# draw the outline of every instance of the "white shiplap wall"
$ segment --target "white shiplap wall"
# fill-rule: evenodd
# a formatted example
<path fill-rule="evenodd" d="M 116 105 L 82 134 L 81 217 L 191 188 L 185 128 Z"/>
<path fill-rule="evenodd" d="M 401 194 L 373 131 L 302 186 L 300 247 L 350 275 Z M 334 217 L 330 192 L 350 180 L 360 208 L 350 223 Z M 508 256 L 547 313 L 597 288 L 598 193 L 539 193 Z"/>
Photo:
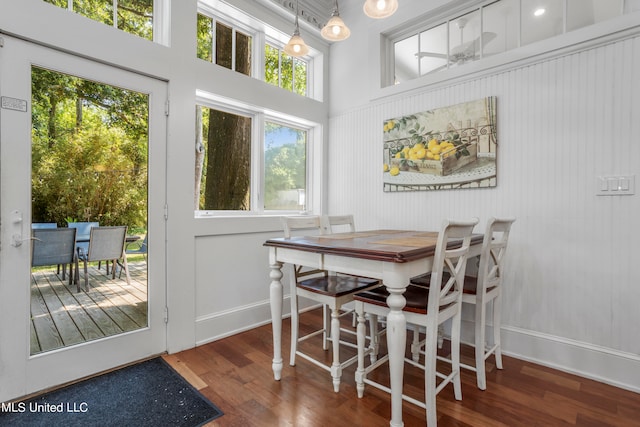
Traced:
<path fill-rule="evenodd" d="M 353 212 L 359 228 L 437 229 L 445 217 L 480 217 L 479 230 L 483 230 L 488 216 L 517 216 L 509 249 L 503 312 L 505 352 L 640 391 L 640 309 L 640 260 L 639 239 L 640 195 L 607 197 L 595 196 L 597 175 L 635 175 L 640 186 L 640 38 L 636 36 L 560 56 L 516 66 L 491 74 L 431 90 L 427 88 L 400 96 L 381 100 L 341 113 L 330 120 L 328 193 L 330 213 Z M 486 97 L 498 96 L 498 184 L 496 188 L 400 193 L 385 193 L 382 189 L 382 123 L 384 119 Z"/>

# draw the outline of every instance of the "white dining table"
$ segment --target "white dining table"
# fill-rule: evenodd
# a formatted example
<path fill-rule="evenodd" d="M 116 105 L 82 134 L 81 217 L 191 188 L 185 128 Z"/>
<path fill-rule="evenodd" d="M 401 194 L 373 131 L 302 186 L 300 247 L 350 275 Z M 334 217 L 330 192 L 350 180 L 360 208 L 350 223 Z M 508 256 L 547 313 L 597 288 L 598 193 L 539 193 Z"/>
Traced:
<path fill-rule="evenodd" d="M 282 312 L 283 304 L 282 265 L 288 263 L 322 269 L 335 272 L 380 279 L 389 291 L 390 295 L 386 301 L 391 311 L 387 317 L 387 342 L 389 357 L 391 400 L 391 415 L 390 426 L 395 427 L 403 426 L 402 415 L 402 397 L 404 362 L 404 354 L 406 342 L 406 319 L 402 309 L 406 302 L 403 294 L 411 278 L 421 275 L 431 270 L 438 233 L 426 231 L 390 230 L 371 230 L 357 232 L 310 236 L 296 236 L 289 238 L 274 238 L 268 240 L 263 244 L 269 248 L 270 281 L 270 300 L 273 335 L 273 356 L 272 367 L 275 379 L 280 381 L 283 368 L 282 347 Z M 482 245 L 482 235 L 473 235 L 469 257 L 478 256 Z"/>

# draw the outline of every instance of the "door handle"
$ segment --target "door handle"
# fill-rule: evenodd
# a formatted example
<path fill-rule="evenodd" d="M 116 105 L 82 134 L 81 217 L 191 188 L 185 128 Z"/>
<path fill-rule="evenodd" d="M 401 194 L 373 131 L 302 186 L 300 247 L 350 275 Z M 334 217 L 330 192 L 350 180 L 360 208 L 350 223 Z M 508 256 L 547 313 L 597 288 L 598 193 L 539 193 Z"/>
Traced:
<path fill-rule="evenodd" d="M 23 217 L 22 212 L 18 210 L 11 211 L 11 221 L 13 232 L 11 239 L 11 246 L 17 247 L 21 246 L 23 241 L 31 239 L 23 239 Z"/>

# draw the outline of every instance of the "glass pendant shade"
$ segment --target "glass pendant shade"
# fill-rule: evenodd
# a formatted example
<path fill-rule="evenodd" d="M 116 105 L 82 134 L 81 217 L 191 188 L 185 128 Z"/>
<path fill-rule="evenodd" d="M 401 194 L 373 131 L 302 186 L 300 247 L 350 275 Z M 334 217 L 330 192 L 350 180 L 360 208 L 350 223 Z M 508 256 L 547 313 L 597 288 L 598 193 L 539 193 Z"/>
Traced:
<path fill-rule="evenodd" d="M 368 16 L 372 18 L 379 19 L 385 18 L 392 15 L 397 10 L 398 6 L 398 0 L 366 0 L 363 7 L 364 13 Z"/>
<path fill-rule="evenodd" d="M 298 0 L 296 0 L 296 6 L 295 25 L 294 32 L 289 42 L 285 45 L 284 50 L 288 55 L 296 57 L 303 56 L 309 52 L 309 48 L 304 41 L 300 35 L 298 19 Z"/>
<path fill-rule="evenodd" d="M 344 22 L 336 12 L 330 19 L 321 31 L 322 37 L 328 40 L 333 41 L 339 41 L 347 39 L 350 35 L 350 31 Z"/>
<path fill-rule="evenodd" d="M 309 52 L 309 47 L 305 43 L 299 33 L 299 31 L 296 27 L 296 30 L 287 44 L 284 48 L 284 50 L 288 55 L 292 56 L 297 57 L 305 55 Z"/>

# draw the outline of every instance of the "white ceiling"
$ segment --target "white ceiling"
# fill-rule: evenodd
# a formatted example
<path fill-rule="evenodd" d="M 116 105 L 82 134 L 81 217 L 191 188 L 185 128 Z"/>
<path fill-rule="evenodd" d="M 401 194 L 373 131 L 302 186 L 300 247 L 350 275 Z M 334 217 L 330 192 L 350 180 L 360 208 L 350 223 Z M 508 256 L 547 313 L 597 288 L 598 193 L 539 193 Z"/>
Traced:
<path fill-rule="evenodd" d="M 299 20 L 308 22 L 310 24 L 320 30 L 329 19 L 335 5 L 335 0 L 299 0 Z M 296 0 L 268 0 L 274 3 L 285 9 L 291 13 L 295 14 L 296 6 Z"/>

